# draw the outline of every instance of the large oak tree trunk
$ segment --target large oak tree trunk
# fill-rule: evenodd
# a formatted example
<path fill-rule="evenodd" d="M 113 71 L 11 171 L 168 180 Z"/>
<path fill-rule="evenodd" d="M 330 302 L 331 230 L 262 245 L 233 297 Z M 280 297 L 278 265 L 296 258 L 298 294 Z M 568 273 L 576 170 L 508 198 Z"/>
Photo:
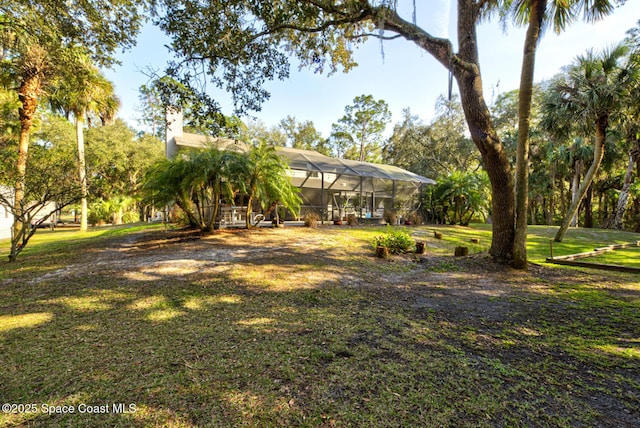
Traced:
<path fill-rule="evenodd" d="M 483 164 L 488 174 L 491 183 L 492 199 L 491 213 L 492 217 L 492 242 L 489 252 L 496 259 L 503 262 L 510 261 L 513 255 L 514 231 L 515 224 L 514 211 L 514 191 L 513 180 L 508 160 L 505 152 L 497 137 L 495 131 L 488 120 L 488 109 L 486 113 L 470 108 L 464 108 L 468 111 L 467 118 L 471 127 L 478 124 L 485 125 L 472 130 L 472 138 L 482 155 Z M 461 85 L 461 97 L 464 104 L 466 97 L 473 97 L 477 95 L 473 89 L 466 88 L 462 89 L 465 85 Z M 462 95 L 467 91 L 471 92 L 466 95 Z"/>
<path fill-rule="evenodd" d="M 504 262 L 511 261 L 513 256 L 514 233 L 515 227 L 514 196 L 514 187 L 513 176 L 508 158 L 493 126 L 490 114 L 483 95 L 481 74 L 478 65 L 477 37 L 475 27 L 477 19 L 477 10 L 465 1 L 458 1 L 458 37 L 460 46 L 459 55 L 461 59 L 467 63 L 475 64 L 475 67 L 453 67 L 454 75 L 458 83 L 463 108 L 470 132 L 473 141 L 481 153 L 483 165 L 487 172 L 491 183 L 492 197 L 492 243 L 489 251 L 494 259 Z"/>
<path fill-rule="evenodd" d="M 458 52 L 455 54 L 450 40 L 433 37 L 415 25 L 400 18 L 395 11 L 385 8 L 378 10 L 378 14 L 370 17 L 379 29 L 390 30 L 415 43 L 431 55 L 453 74 L 458 84 L 463 108 L 472 139 L 479 150 L 492 187 L 492 223 L 493 231 L 490 253 L 496 260 L 507 262 L 512 260 L 513 252 L 515 221 L 514 203 L 514 181 L 508 158 L 493 126 L 490 114 L 483 95 L 481 75 L 479 65 L 476 28 L 480 8 L 484 6 L 474 0 L 458 0 Z"/>

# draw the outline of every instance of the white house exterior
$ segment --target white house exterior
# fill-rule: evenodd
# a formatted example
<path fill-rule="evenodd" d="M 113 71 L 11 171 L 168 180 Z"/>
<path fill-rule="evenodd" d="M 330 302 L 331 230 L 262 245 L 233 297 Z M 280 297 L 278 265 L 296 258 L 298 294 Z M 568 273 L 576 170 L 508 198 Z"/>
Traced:
<path fill-rule="evenodd" d="M 11 239 L 11 230 L 13 223 L 13 215 L 10 211 L 8 207 L 0 203 L 0 240 Z M 12 190 L 5 186 L 0 186 L 0 191 L 6 194 L 11 194 Z"/>

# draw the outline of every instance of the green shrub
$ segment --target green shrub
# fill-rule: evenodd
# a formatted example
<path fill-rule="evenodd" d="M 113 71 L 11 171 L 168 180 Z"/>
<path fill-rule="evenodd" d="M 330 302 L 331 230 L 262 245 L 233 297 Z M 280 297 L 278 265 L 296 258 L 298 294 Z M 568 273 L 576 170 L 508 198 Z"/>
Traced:
<path fill-rule="evenodd" d="M 104 200 L 98 199 L 90 205 L 88 212 L 88 218 L 87 216 L 88 223 L 94 225 L 107 223 L 111 220 L 108 205 Z"/>
<path fill-rule="evenodd" d="M 123 223 L 133 223 L 138 222 L 141 220 L 139 212 L 135 209 L 131 210 L 129 210 L 124 212 L 123 217 L 122 219 Z"/>
<path fill-rule="evenodd" d="M 374 247 L 384 247 L 388 248 L 390 254 L 400 254 L 412 251 L 415 247 L 415 241 L 406 231 L 399 229 L 393 229 L 388 226 L 387 231 L 384 235 L 377 236 L 374 240 Z"/>

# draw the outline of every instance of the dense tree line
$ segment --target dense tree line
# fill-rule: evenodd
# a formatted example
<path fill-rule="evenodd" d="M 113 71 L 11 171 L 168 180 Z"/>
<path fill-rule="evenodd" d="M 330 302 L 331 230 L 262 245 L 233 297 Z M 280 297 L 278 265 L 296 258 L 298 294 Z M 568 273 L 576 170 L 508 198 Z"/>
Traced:
<path fill-rule="evenodd" d="M 16 94 L 18 99 L 18 109 L 17 156 L 13 164 L 15 171 L 7 183 L 12 190 L 12 196 L 7 201 L 15 219 L 12 234 L 12 245 L 10 259 L 14 260 L 32 235 L 29 226 L 30 213 L 33 209 L 33 201 L 41 200 L 41 195 L 32 194 L 27 184 L 30 179 L 27 175 L 32 130 L 43 95 L 51 93 L 63 83 L 70 83 L 72 76 L 81 75 L 87 60 L 99 66 L 108 66 L 114 63 L 114 55 L 117 49 L 131 47 L 143 20 L 142 9 L 143 1 L 127 0 L 70 2 L 61 7 L 58 1 L 45 0 L 35 1 L 17 0 L 3 3 L 0 7 L 0 60 L 2 64 L 0 78 L 3 87 Z M 82 146 L 80 137 L 78 141 L 79 154 L 80 200 L 86 200 L 86 184 L 82 167 Z M 73 108 L 76 120 L 80 120 L 85 109 Z M 57 201 L 62 204 L 71 204 L 72 200 Z"/>
<path fill-rule="evenodd" d="M 560 225 L 560 235 L 569 225 L 625 228 L 640 231 L 640 195 L 635 181 L 640 165 L 638 158 L 640 133 L 639 111 L 638 28 L 629 31 L 629 36 L 622 44 L 600 51 L 590 51 L 578 57 L 553 79 L 533 86 L 529 136 L 531 161 L 528 168 L 528 224 Z M 483 165 L 471 149 L 464 147 L 465 135 L 464 128 L 452 126 L 453 117 L 463 120 L 453 104 L 445 111 L 441 110 L 431 124 L 425 125 L 407 111 L 402 122 L 397 124 L 385 150 L 385 160 L 427 176 L 438 178 L 438 187 L 449 185 L 451 171 L 471 171 Z M 519 90 L 499 94 L 492 108 L 493 122 L 505 146 L 511 165 L 515 167 L 518 136 L 518 112 Z M 436 208 L 432 205 L 424 205 L 425 216 L 433 220 Z M 430 191 L 429 204 L 435 203 Z M 468 193 L 473 194 L 473 184 Z"/>
<path fill-rule="evenodd" d="M 163 157 L 163 144 L 156 138 L 146 134 L 139 134 L 119 119 L 108 125 L 82 129 L 85 146 L 85 193 L 78 173 L 79 167 L 76 126 L 64 117 L 40 108 L 34 117 L 30 140 L 29 163 L 25 180 L 25 203 L 20 215 L 13 211 L 22 233 L 16 238 L 16 256 L 20 253 L 36 230 L 38 224 L 49 222 L 51 217 L 64 211 L 80 212 L 82 196 L 86 196 L 89 208 L 88 219 L 90 224 L 111 222 L 117 224 L 127 221 L 140 221 L 144 212 L 140 190 L 144 173 L 152 162 Z M 17 118 L 11 119 L 11 109 L 1 119 L 3 129 L 0 150 L 0 201 L 4 206 L 12 208 L 15 196 L 11 186 L 16 180 L 15 168 L 18 153 Z"/>

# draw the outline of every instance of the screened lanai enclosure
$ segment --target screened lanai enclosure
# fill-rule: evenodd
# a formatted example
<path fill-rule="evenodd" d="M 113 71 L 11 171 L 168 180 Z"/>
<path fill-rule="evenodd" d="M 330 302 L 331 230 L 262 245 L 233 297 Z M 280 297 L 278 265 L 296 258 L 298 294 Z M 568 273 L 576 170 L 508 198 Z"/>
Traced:
<path fill-rule="evenodd" d="M 394 166 L 334 158 L 312 151 L 281 147 L 278 147 L 278 153 L 289 160 L 293 184 L 300 188 L 303 201 L 303 212 L 315 211 L 323 220 L 345 219 L 350 213 L 361 219 L 382 219 L 385 209 L 393 208 L 402 203 L 410 202 L 412 197 L 417 195 L 423 185 L 436 184 L 433 180 Z"/>
<path fill-rule="evenodd" d="M 342 220 L 353 214 L 357 219 L 383 220 L 385 209 L 395 208 L 402 204 L 411 206 L 424 185 L 436 184 L 433 180 L 394 166 L 334 158 L 313 151 L 281 147 L 276 147 L 278 153 L 289 161 L 292 184 L 299 188 L 302 199 L 301 216 L 314 212 L 323 221 Z M 182 116 L 180 112 L 175 112 L 167 116 L 166 149 L 167 158 L 174 157 L 180 149 L 196 149 L 213 145 L 223 150 L 246 151 L 250 146 L 240 141 L 223 138 L 216 138 L 182 132 Z M 244 224 L 246 208 L 232 204 L 221 207 L 220 227 Z M 251 221 L 262 215 L 257 205 L 253 212 Z"/>

